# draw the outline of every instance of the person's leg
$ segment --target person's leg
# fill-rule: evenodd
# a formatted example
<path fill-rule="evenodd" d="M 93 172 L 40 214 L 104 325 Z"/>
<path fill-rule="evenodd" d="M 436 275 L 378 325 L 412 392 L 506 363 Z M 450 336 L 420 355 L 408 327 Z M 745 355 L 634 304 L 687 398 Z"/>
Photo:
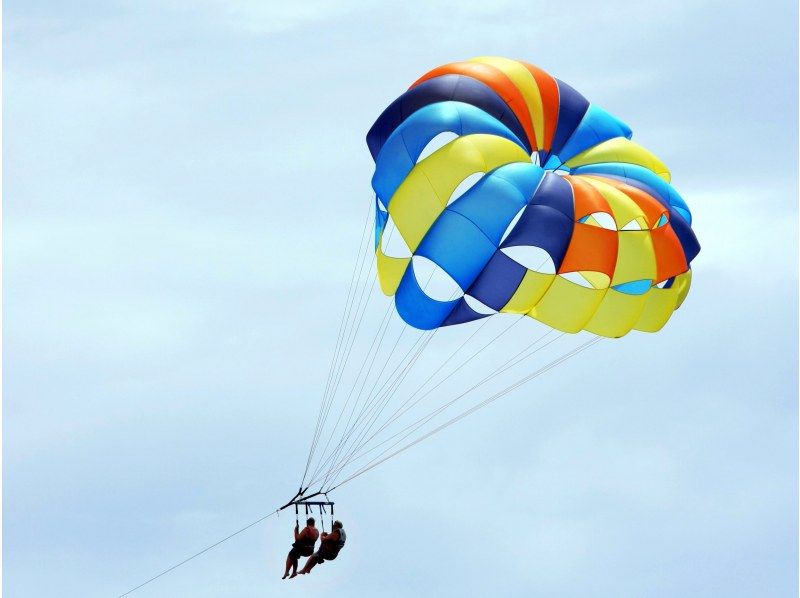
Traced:
<path fill-rule="evenodd" d="M 289 572 L 292 566 L 296 572 L 297 566 L 297 559 L 293 558 L 291 550 L 287 556 L 287 557 L 284 575 L 283 574 L 282 580 L 289 576 Z"/>
<path fill-rule="evenodd" d="M 314 567 L 317 564 L 316 557 L 312 555 L 307 561 L 304 566 L 302 570 L 299 571 L 299 574 L 306 574 L 310 572 Z"/>

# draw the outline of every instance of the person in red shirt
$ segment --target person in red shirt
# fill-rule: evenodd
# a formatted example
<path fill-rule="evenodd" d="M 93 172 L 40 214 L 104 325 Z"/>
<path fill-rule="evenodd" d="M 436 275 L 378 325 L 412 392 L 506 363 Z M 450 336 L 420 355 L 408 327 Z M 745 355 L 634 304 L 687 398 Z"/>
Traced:
<path fill-rule="evenodd" d="M 332 526 L 333 530 L 330 534 L 323 533 L 321 539 L 320 549 L 309 557 L 299 574 L 306 574 L 310 572 L 316 564 L 320 564 L 327 560 L 334 560 L 345 544 L 346 536 L 342 523 L 339 521 L 334 521 Z"/>
<path fill-rule="evenodd" d="M 313 517 L 309 517 L 305 528 L 300 532 L 298 523 L 294 529 L 294 535 L 295 541 L 287 556 L 285 572 L 282 579 L 295 577 L 297 574 L 298 561 L 300 556 L 311 556 L 314 552 L 315 543 L 319 537 L 319 533 L 315 526 L 315 521 Z M 290 568 L 292 572 L 290 577 Z"/>

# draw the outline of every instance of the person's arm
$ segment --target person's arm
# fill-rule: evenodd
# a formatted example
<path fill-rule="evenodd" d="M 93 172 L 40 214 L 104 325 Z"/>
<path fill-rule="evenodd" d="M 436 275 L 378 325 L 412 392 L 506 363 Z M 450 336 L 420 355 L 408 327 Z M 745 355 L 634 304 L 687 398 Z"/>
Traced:
<path fill-rule="evenodd" d="M 341 536 L 338 530 L 334 530 L 334 531 L 330 533 L 325 535 L 325 540 L 331 542 L 337 542 L 339 541 Z"/>
<path fill-rule="evenodd" d="M 305 527 L 302 532 L 299 532 L 299 524 L 297 524 L 294 529 L 294 535 L 295 541 L 297 541 L 304 537 L 304 535 L 306 531 Z"/>

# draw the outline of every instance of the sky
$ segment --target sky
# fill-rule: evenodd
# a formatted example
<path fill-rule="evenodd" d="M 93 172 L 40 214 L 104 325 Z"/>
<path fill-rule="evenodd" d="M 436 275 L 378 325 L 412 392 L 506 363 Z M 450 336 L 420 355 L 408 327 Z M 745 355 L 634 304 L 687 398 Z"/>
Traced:
<path fill-rule="evenodd" d="M 673 171 L 673 183 L 690 205 L 701 246 L 689 298 L 662 332 L 606 341 L 343 487 L 334 496 L 349 542 L 339 559 L 291 583 L 279 579 L 294 520 L 274 516 L 133 594 L 144 597 L 256 597 L 341 591 L 350 596 L 795 596 L 797 592 L 797 300 L 797 5 L 789 1 L 562 2 L 270 2 L 251 0 L 7 0 L 4 9 L 3 589 L 6 596 L 115 596 L 275 509 L 294 493 L 304 465 L 331 359 L 371 188 L 372 163 L 363 137 L 382 109 L 420 75 L 437 65 L 485 54 L 528 60 L 563 80 L 633 127 L 634 139 L 657 154 Z M 530 320 L 478 361 L 487 371 L 544 328 Z M 375 292 L 355 354 L 363 355 L 389 301 Z M 448 332 L 421 372 L 466 338 L 467 329 Z M 585 339 L 560 338 L 564 351 Z M 498 332 L 508 321 L 499 316 L 488 327 Z M 476 402 L 503 384 L 478 392 Z"/>

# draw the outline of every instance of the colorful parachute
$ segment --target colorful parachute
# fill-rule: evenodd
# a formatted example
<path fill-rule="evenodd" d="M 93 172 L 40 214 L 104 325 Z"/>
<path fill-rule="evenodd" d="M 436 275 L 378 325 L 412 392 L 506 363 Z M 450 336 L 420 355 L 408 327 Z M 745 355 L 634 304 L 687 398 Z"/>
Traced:
<path fill-rule="evenodd" d="M 526 314 L 562 332 L 588 331 L 606 337 L 620 337 L 633 329 L 651 332 L 659 330 L 687 296 L 691 278 L 690 261 L 700 252 L 687 205 L 670 184 L 670 172 L 656 156 L 632 141 L 630 127 L 583 97 L 571 87 L 528 63 L 495 57 L 485 57 L 438 67 L 424 75 L 384 110 L 366 137 L 376 165 L 372 183 L 376 194 L 376 247 L 378 278 L 384 294 L 394 295 L 398 313 L 408 325 L 427 330 L 482 318 L 497 312 Z M 454 290 L 450 297 L 435 297 L 427 292 L 421 266 L 432 263 L 450 279 Z M 385 249 L 390 229 L 407 250 L 393 255 Z"/>

